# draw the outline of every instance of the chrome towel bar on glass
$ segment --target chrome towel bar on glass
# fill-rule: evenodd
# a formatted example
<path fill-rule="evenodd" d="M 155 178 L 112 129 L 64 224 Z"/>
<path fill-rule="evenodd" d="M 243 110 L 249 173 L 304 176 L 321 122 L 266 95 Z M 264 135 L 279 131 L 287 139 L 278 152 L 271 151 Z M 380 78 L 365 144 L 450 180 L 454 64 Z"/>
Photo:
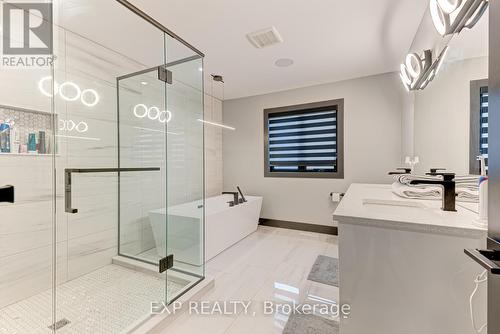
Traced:
<path fill-rule="evenodd" d="M 124 172 L 132 172 L 155 171 L 160 171 L 160 167 L 151 167 L 147 168 L 95 168 L 73 169 L 65 169 L 65 212 L 74 214 L 78 212 L 78 209 L 72 208 L 72 173 L 101 173 Z"/>

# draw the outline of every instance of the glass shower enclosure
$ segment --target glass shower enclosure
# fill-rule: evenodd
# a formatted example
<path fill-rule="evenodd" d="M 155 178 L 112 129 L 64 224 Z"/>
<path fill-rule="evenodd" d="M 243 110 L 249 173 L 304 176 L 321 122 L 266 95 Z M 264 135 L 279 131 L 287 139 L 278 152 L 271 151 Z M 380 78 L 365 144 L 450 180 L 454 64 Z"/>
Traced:
<path fill-rule="evenodd" d="M 50 52 L 33 56 L 47 62 L 25 67 L 21 61 L 0 68 L 0 246 L 0 334 L 51 333 L 130 333 L 152 316 L 152 303 L 169 304 L 198 284 L 204 277 L 204 188 L 203 53 L 124 0 L 29 1 L 36 4 L 36 11 L 17 3 L 0 0 L 5 17 L 24 17 L 44 25 L 52 38 L 43 40 Z M 23 31 L 15 32 L 15 24 L 0 32 L 3 39 L 13 47 L 22 45 Z M 22 59 L 26 56 L 19 52 L 13 56 Z"/>

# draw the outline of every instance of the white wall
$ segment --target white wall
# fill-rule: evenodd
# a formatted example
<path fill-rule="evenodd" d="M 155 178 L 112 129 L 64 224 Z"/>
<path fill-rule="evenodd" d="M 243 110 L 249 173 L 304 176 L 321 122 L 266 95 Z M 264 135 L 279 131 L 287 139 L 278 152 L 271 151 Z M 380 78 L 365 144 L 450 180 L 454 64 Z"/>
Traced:
<path fill-rule="evenodd" d="M 432 167 L 439 167 L 446 168 L 458 174 L 464 175 L 469 173 L 470 90 L 470 81 L 488 78 L 488 57 L 482 57 L 446 63 L 436 78 L 424 91 L 416 92 L 415 101 L 415 155 L 420 156 L 420 163 L 415 170 L 422 172 L 426 171 Z"/>
<path fill-rule="evenodd" d="M 224 183 L 224 190 L 233 190 L 239 184 L 245 193 L 264 196 L 264 203 L 261 217 L 265 218 L 327 225 L 333 225 L 332 216 L 335 206 L 329 199 L 329 192 L 345 192 L 352 182 L 387 183 L 392 180 L 386 173 L 401 164 L 402 144 L 402 110 L 408 105 L 407 96 L 396 73 L 392 73 L 341 82 L 303 88 L 252 97 L 225 101 L 223 108 L 223 119 L 225 124 L 236 127 L 236 131 L 223 131 Z M 263 109 L 333 99 L 345 98 L 345 163 L 345 179 L 277 178 L 264 178 Z"/>

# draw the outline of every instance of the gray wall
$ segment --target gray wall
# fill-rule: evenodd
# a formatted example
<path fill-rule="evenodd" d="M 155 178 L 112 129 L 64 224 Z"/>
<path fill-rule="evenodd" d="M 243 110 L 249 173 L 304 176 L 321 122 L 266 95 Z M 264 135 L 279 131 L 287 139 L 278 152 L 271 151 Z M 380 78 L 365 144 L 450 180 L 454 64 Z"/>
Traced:
<path fill-rule="evenodd" d="M 470 116 L 470 84 L 471 80 L 487 79 L 488 75 L 488 57 L 482 57 L 445 63 L 438 76 L 425 90 L 417 92 L 415 96 L 415 155 L 420 156 L 420 164 L 415 168 L 419 172 L 427 171 L 432 167 L 441 167 L 462 175 L 469 174 L 469 138 Z"/>
<path fill-rule="evenodd" d="M 332 225 L 332 214 L 335 208 L 329 197 L 329 192 L 345 192 L 351 183 L 389 183 L 391 179 L 386 172 L 401 165 L 403 110 L 408 107 L 408 96 L 395 73 L 350 80 L 257 96 L 225 101 L 223 108 L 223 123 L 236 127 L 236 131 L 224 131 L 223 138 L 224 190 L 232 190 L 239 184 L 245 193 L 264 196 L 263 210 L 261 216 L 265 218 L 328 225 Z M 332 179 L 264 178 L 263 125 L 263 109 L 268 108 L 334 99 L 345 98 L 345 179 Z"/>

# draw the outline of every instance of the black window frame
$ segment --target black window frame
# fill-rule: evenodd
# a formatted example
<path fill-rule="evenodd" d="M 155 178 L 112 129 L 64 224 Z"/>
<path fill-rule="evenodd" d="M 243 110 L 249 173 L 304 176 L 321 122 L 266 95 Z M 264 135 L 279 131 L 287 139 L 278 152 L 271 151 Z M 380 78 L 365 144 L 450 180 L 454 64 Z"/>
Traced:
<path fill-rule="evenodd" d="M 489 84 L 488 79 L 484 79 L 480 80 L 474 80 L 470 82 L 470 118 L 469 161 L 469 173 L 475 175 L 480 175 L 480 164 L 476 157 L 481 155 L 481 141 L 482 107 L 481 97 L 484 92 L 484 88 L 488 89 Z"/>
<path fill-rule="evenodd" d="M 324 101 L 281 107 L 264 109 L 264 177 L 270 177 L 293 178 L 319 178 L 344 179 L 344 98 Z M 269 147 L 269 119 L 270 115 L 278 113 L 283 114 L 290 114 L 308 112 L 316 112 L 319 110 L 330 108 L 336 110 L 336 129 L 334 129 L 336 136 L 336 172 L 316 171 L 282 172 L 270 170 Z"/>

